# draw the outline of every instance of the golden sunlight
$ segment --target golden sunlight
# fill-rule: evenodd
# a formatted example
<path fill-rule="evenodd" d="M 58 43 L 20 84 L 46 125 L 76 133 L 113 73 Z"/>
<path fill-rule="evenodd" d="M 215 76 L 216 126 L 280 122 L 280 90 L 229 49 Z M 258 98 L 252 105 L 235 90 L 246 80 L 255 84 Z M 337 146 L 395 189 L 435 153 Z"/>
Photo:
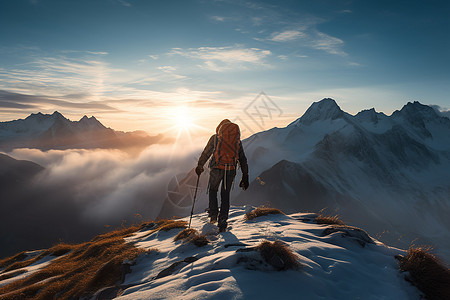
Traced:
<path fill-rule="evenodd" d="M 180 130 L 185 129 L 189 130 L 194 124 L 194 119 L 191 114 L 186 107 L 177 107 L 175 111 L 175 115 L 173 116 L 176 127 Z"/>

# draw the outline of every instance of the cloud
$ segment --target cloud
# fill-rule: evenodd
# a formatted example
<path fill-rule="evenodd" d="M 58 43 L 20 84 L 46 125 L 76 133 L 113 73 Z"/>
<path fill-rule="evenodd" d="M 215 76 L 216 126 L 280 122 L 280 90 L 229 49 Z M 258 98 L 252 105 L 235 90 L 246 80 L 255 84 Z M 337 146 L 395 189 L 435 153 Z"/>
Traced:
<path fill-rule="evenodd" d="M 347 53 L 342 49 L 344 45 L 344 41 L 338 38 L 329 35 L 319 31 L 315 27 L 315 23 L 304 26 L 302 30 L 285 30 L 280 32 L 276 32 L 272 33 L 269 37 L 265 38 L 254 38 L 260 42 L 268 41 L 280 43 L 285 43 L 289 42 L 299 46 L 300 47 L 310 48 L 326 52 L 333 55 L 343 56 L 347 56 Z"/>
<path fill-rule="evenodd" d="M 302 32 L 298 30 L 285 30 L 287 31 L 280 32 L 276 32 L 272 34 L 271 38 L 269 38 L 269 40 L 277 42 L 284 42 L 296 40 L 300 38 L 305 36 L 306 35 Z"/>
<path fill-rule="evenodd" d="M 105 51 L 85 51 L 90 54 L 104 56 L 104 55 L 108 55 L 109 53 Z"/>
<path fill-rule="evenodd" d="M 36 109 L 44 107 L 47 105 L 51 105 L 56 108 L 64 108 L 83 109 L 112 112 L 117 112 L 118 110 L 104 103 L 95 101 L 85 102 L 73 102 L 65 99 L 75 99 L 84 98 L 86 94 L 72 94 L 56 97 L 55 96 L 41 95 L 37 96 L 11 92 L 3 90 L 0 90 L 0 107 L 7 108 Z"/>
<path fill-rule="evenodd" d="M 254 34 L 253 39 L 263 43 L 268 42 L 273 46 L 273 42 L 278 43 L 285 43 L 292 47 L 295 47 L 294 52 L 300 48 L 308 48 L 326 52 L 326 53 L 339 56 L 347 56 L 347 54 L 343 49 L 344 45 L 344 41 L 319 30 L 317 26 L 332 20 L 305 12 L 301 9 L 296 11 L 288 10 L 282 6 L 275 4 L 265 4 L 260 2 L 240 1 L 234 5 L 242 7 L 237 14 L 241 27 L 237 30 L 245 35 Z M 344 14 L 349 14 L 353 12 L 345 9 L 335 13 Z"/>
<path fill-rule="evenodd" d="M 450 109 L 442 107 L 438 105 L 428 105 L 431 106 L 433 108 L 438 115 L 446 117 L 450 119 Z"/>
<path fill-rule="evenodd" d="M 246 66 L 265 65 L 264 59 L 272 54 L 270 50 L 255 48 L 245 48 L 241 46 L 229 46 L 227 47 L 205 47 L 184 49 L 180 48 L 173 48 L 169 54 L 183 56 L 191 59 L 195 59 L 203 61 L 202 68 L 215 71 L 222 71 L 236 69 L 242 69 Z"/>
<path fill-rule="evenodd" d="M 214 21 L 219 22 L 223 22 L 225 21 L 225 17 L 219 16 L 213 16 L 210 18 Z"/>
<path fill-rule="evenodd" d="M 38 107 L 34 105 L 24 104 L 14 102 L 1 99 L 1 95 L 0 97 L 0 108 L 5 108 L 24 109 L 33 109 Z M 1 90 L 0 92 L 1 94 Z"/>
<path fill-rule="evenodd" d="M 346 56 L 348 54 L 341 49 L 344 44 L 343 40 L 340 39 L 326 34 L 321 32 L 316 32 L 315 34 L 315 38 L 313 39 L 311 44 L 313 49 L 314 48 L 320 50 L 322 50 L 330 54 L 342 56 Z"/>
<path fill-rule="evenodd" d="M 47 168 L 35 180 L 35 184 L 47 190 L 57 191 L 60 198 L 79 207 L 82 214 L 78 217 L 86 222 L 107 224 L 119 222 L 124 219 L 130 219 L 137 213 L 149 219 L 153 219 L 157 217 L 167 193 L 167 186 L 171 178 L 180 173 L 188 171 L 195 165 L 194 155 L 201 150 L 183 146 L 184 153 L 173 156 L 169 159 L 167 153 L 173 153 L 172 146 L 152 145 L 135 158 L 123 152 L 114 150 L 51 150 L 46 152 L 34 149 L 16 149 L 9 155 L 17 159 L 33 161 Z"/>
<path fill-rule="evenodd" d="M 153 145 L 136 157 L 116 150 L 58 150 L 42 151 L 35 149 L 16 149 L 8 154 L 16 159 L 36 162 L 46 168 L 26 183 L 19 184 L 14 188 L 3 186 L 4 182 L 0 181 L 0 194 L 5 196 L 0 203 L 0 216 L 3 222 L 9 226 L 7 230 L 0 228 L 0 238 L 9 242 L 0 250 L 1 256 L 19 251 L 47 247 L 59 241 L 72 242 L 86 241 L 96 235 L 105 231 L 105 224 L 117 229 L 125 221 L 129 224 L 137 221 L 135 215 L 139 214 L 145 220 L 151 220 L 157 217 L 169 192 L 169 183 L 177 175 L 182 177 L 196 165 L 195 158 L 202 149 L 179 144 L 179 150 L 167 145 Z M 21 170 L 9 170 L 14 174 L 20 174 Z M 170 158 L 169 153 L 174 154 Z M 3 168 L 2 171 L 9 172 Z"/>
<path fill-rule="evenodd" d="M 175 79 L 183 79 L 187 78 L 186 76 L 177 74 L 175 73 L 176 69 L 175 67 L 171 66 L 161 66 L 156 69 L 160 70 L 165 73 L 170 75 Z"/>
<path fill-rule="evenodd" d="M 131 7 L 131 5 L 128 1 L 122 0 L 118 0 L 118 2 L 122 5 L 127 7 Z"/>
<path fill-rule="evenodd" d="M 114 75 L 124 73 L 124 70 L 111 68 L 109 64 L 99 59 L 97 54 L 86 53 L 79 57 L 79 53 L 67 53 L 66 50 L 65 55 L 61 55 L 54 57 L 42 57 L 34 58 L 32 55 L 29 62 L 21 65 L 22 69 L 16 68 L 0 68 L 0 89 L 11 90 L 18 92 L 26 92 L 36 94 L 67 94 L 78 93 L 81 91 L 88 91 L 91 96 L 91 100 L 96 100 L 106 92 L 113 88 L 114 80 Z M 68 55 L 74 56 L 78 57 L 71 57 Z"/>

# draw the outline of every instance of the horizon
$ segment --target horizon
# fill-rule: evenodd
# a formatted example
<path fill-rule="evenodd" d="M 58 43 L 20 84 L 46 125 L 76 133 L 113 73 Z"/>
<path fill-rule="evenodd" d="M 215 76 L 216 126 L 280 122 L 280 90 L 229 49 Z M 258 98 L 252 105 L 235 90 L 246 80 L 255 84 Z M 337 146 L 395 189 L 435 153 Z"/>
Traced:
<path fill-rule="evenodd" d="M 263 128 L 257 132 L 252 131 L 252 127 L 248 125 L 244 122 L 239 124 L 240 116 L 233 119 L 241 128 L 244 134 L 241 134 L 242 138 L 247 138 L 256 133 L 274 128 L 283 128 L 302 117 L 311 106 L 315 103 L 327 99 L 333 100 L 340 109 L 346 113 L 350 114 L 351 116 L 355 116 L 360 112 L 374 109 L 376 113 L 380 113 L 390 117 L 396 111 L 400 111 L 405 106 L 410 103 L 416 102 L 433 108 L 435 112 L 450 119 L 450 111 L 442 111 L 440 106 L 421 103 L 420 101 L 409 101 L 393 111 L 389 114 L 377 110 L 373 107 L 369 108 L 363 108 L 362 110 L 355 113 L 350 113 L 341 108 L 338 102 L 331 98 L 324 98 L 320 100 L 312 102 L 310 106 L 300 115 L 290 120 L 285 120 L 288 122 L 282 125 L 276 124 L 269 128 Z M 183 142 L 189 141 L 192 146 L 195 139 L 199 141 L 209 136 L 214 129 L 209 130 L 194 123 L 189 120 L 181 120 L 178 125 L 173 126 L 172 130 L 177 131 L 176 133 L 168 131 L 164 132 L 146 132 L 151 135 L 165 134 L 169 133 L 169 137 L 177 137 L 176 144 Z M 90 118 L 94 118 L 106 127 L 115 130 L 119 130 L 102 122 L 101 116 L 89 115 L 85 114 L 77 118 L 71 118 L 65 115 L 65 113 L 60 111 L 55 110 L 55 111 L 51 113 L 33 112 L 28 114 L 23 117 L 13 120 L 0 120 L 0 122 L 6 122 L 26 119 L 28 116 L 41 114 L 50 116 L 56 113 L 60 114 L 65 118 L 73 122 L 77 122 L 85 117 Z M 139 128 L 134 128 L 127 132 L 138 131 L 145 131 Z M 204 133 L 199 135 L 199 128 Z M 253 128 L 258 128 L 255 125 Z M 170 136 L 172 133 L 175 136 Z"/>
<path fill-rule="evenodd" d="M 448 33 L 450 4 L 446 1 L 424 3 L 420 1 L 363 3 L 350 1 L 322 1 L 318 3 L 284 1 L 280 2 L 266 1 L 237 2 L 221 1 L 210 3 L 198 0 L 156 3 L 152 2 L 116 0 L 85 1 L 19 0 L 15 1 L 0 1 L 0 32 L 3 41 L 0 53 L 0 120 L 19 119 L 36 112 L 49 113 L 58 111 L 71 120 L 80 119 L 83 115 L 94 116 L 106 126 L 122 131 L 143 130 L 152 135 L 163 133 L 180 119 L 178 127 L 196 124 L 197 135 L 208 135 L 223 118 L 240 120 L 255 132 L 275 127 L 285 126 L 303 114 L 312 103 L 324 98 L 334 98 L 343 110 L 353 115 L 362 110 L 373 108 L 388 115 L 408 102 L 417 101 L 449 111 L 448 96 L 450 57 Z M 246 109 L 262 92 L 268 96 L 278 116 L 256 124 Z M 177 135 L 177 129 L 171 135 Z"/>

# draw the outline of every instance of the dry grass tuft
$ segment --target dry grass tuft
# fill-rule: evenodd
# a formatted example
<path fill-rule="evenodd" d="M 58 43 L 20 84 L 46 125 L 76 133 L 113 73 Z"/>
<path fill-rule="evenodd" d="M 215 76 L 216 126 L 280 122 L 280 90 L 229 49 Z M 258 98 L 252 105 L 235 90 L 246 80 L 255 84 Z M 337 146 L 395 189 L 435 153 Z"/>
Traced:
<path fill-rule="evenodd" d="M 194 235 L 189 241 L 198 247 L 201 247 L 206 245 L 209 244 L 209 240 L 207 239 L 205 235 Z"/>
<path fill-rule="evenodd" d="M 259 207 L 258 207 L 245 215 L 245 220 L 252 220 L 258 217 L 267 215 L 272 214 L 285 214 L 280 210 L 275 208 Z"/>
<path fill-rule="evenodd" d="M 443 264 L 437 257 L 430 253 L 431 248 L 421 247 L 409 249 L 406 256 L 399 259 L 399 266 L 402 271 L 408 271 L 410 275 L 407 279 L 411 281 L 416 286 L 424 293 L 427 299 L 450 299 L 450 270 L 446 267 Z"/>
<path fill-rule="evenodd" d="M 13 256 L 5 258 L 1 260 L 0 261 L 0 269 L 3 268 L 5 268 L 12 264 L 16 262 L 25 260 L 28 256 L 26 252 L 24 251 Z"/>
<path fill-rule="evenodd" d="M 157 222 L 157 226 L 155 230 L 156 231 L 162 231 L 160 230 L 167 231 L 177 228 L 181 228 L 185 229 L 187 226 L 187 222 L 182 220 L 174 220 L 168 219 L 170 220 L 161 220 Z"/>
<path fill-rule="evenodd" d="M 320 214 L 315 218 L 315 222 L 318 224 L 326 224 L 345 225 L 345 224 L 340 218 L 338 215 L 332 216 L 328 216 L 321 214 Z"/>
<path fill-rule="evenodd" d="M 26 272 L 28 271 L 25 270 L 18 270 L 13 272 L 7 273 L 9 274 L 0 275 L 0 281 L 1 281 L 17 276 Z"/>
<path fill-rule="evenodd" d="M 294 269 L 294 270 L 299 269 L 301 265 L 298 260 L 298 256 L 285 244 L 278 240 L 274 242 L 265 241 L 261 242 L 256 248 L 261 254 L 265 261 L 279 271 L 283 270 Z"/>
<path fill-rule="evenodd" d="M 77 247 L 77 245 L 62 243 L 61 243 L 52 247 L 44 252 L 45 255 L 60 256 L 66 254 L 71 251 Z"/>
<path fill-rule="evenodd" d="M 18 269 L 24 268 L 31 265 L 36 262 L 38 261 L 47 255 L 46 252 L 43 252 L 38 255 L 26 259 L 27 257 L 26 252 L 22 252 L 10 258 L 6 259 L 5 260 L 5 266 L 6 266 L 3 272 L 7 272 Z M 21 258 L 22 258 L 22 260 L 18 260 L 14 258 L 17 257 L 17 256 Z M 24 258 L 23 253 L 25 253 L 25 257 Z"/>
<path fill-rule="evenodd" d="M 104 239 L 107 239 L 117 237 L 127 237 L 134 233 L 140 229 L 140 227 L 139 225 L 135 225 L 137 226 L 124 227 L 120 229 L 116 230 L 94 237 L 91 241 L 92 242 Z"/>
<path fill-rule="evenodd" d="M 56 245 L 37 257 L 48 255 L 60 255 L 63 253 L 68 253 L 67 255 L 60 257 L 51 262 L 47 267 L 23 279 L 14 281 L 10 284 L 0 288 L 0 295 L 5 295 L 7 292 L 7 298 L 16 299 L 28 298 L 39 299 L 64 299 L 86 297 L 92 296 L 98 289 L 108 286 L 114 285 L 121 281 L 123 276 L 123 261 L 128 260 L 133 261 L 138 255 L 144 251 L 126 243 L 123 238 L 129 235 L 139 229 L 139 226 L 129 228 L 125 228 L 118 230 L 96 237 L 89 242 L 78 245 L 70 245 L 66 244 Z"/>
<path fill-rule="evenodd" d="M 174 241 L 182 240 L 187 238 L 193 235 L 199 234 L 197 230 L 192 228 L 188 229 L 186 228 L 175 236 Z"/>
<path fill-rule="evenodd" d="M 186 242 L 192 243 L 197 246 L 200 247 L 207 245 L 209 242 L 205 235 L 201 235 L 196 229 L 185 229 L 175 236 L 174 241 L 183 240 Z"/>

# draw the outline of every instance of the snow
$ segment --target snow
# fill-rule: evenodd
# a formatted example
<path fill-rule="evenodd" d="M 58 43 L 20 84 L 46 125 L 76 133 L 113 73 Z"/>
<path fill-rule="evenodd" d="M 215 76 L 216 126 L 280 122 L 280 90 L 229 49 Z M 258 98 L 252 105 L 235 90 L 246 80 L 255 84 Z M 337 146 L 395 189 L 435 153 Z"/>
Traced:
<path fill-rule="evenodd" d="M 47 255 L 34 263 L 26 267 L 9 271 L 4 273 L 0 273 L 1 276 L 7 276 L 11 274 L 17 273 L 17 275 L 11 277 L 0 281 L 0 287 L 4 286 L 14 281 L 18 280 L 23 279 L 42 269 L 52 262 L 52 261 L 58 257 Z M 32 251 L 26 252 L 28 260 L 38 255 L 43 251 L 38 250 L 36 251 Z"/>
<path fill-rule="evenodd" d="M 160 252 L 141 255 L 123 284 L 126 289 L 118 299 L 298 299 L 420 299 L 420 292 L 406 281 L 398 269 L 395 255 L 405 253 L 405 251 L 387 246 L 375 240 L 373 244 L 367 244 L 363 247 L 354 237 L 344 237 L 339 231 L 323 237 L 324 225 L 318 225 L 312 222 L 313 214 L 299 213 L 288 215 L 267 215 L 246 222 L 244 216 L 249 207 L 231 207 L 229 220 L 230 230 L 223 233 L 217 234 L 205 213 L 193 216 L 192 227 L 207 233 L 211 243 L 203 247 L 198 247 L 178 241 L 174 243 L 173 238 L 182 229 L 174 229 L 168 232 L 160 232 L 142 231 L 127 239 L 139 247 L 146 249 L 158 248 Z M 302 266 L 299 270 L 277 271 L 263 260 L 257 251 L 236 251 L 240 249 L 254 247 L 263 240 L 280 240 L 288 245 L 296 254 Z M 173 264 L 189 257 L 194 257 L 198 260 L 190 263 L 183 262 L 177 266 L 172 274 L 164 277 L 156 278 L 159 273 Z"/>

